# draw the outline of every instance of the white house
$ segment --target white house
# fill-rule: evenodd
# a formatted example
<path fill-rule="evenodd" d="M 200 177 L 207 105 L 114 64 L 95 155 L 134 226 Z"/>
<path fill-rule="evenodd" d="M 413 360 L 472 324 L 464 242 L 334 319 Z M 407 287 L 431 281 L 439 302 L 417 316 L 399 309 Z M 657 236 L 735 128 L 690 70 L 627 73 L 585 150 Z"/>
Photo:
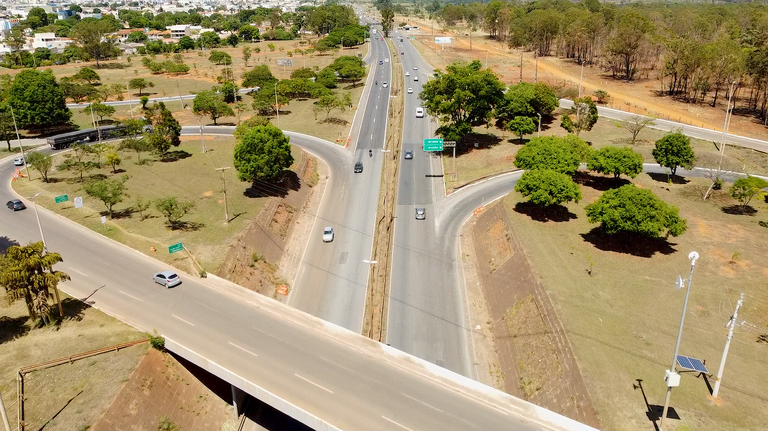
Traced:
<path fill-rule="evenodd" d="M 32 50 L 39 48 L 47 48 L 55 52 L 63 52 L 63 50 L 73 42 L 72 39 L 66 38 L 60 38 L 55 36 L 55 33 L 38 33 L 34 35 L 34 39 L 32 42 Z"/>
<path fill-rule="evenodd" d="M 190 25 L 174 25 L 167 27 L 170 30 L 171 38 L 175 39 L 179 39 L 185 36 L 191 36 L 192 34 L 191 30 Z"/>

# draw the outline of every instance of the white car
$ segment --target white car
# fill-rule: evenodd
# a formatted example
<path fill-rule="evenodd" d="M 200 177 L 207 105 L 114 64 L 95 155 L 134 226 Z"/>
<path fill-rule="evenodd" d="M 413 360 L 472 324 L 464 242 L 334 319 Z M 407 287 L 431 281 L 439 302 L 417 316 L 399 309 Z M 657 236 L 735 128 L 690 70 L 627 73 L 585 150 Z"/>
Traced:
<path fill-rule="evenodd" d="M 406 72 L 405 75 L 407 77 L 411 76 L 410 75 L 410 72 Z"/>
<path fill-rule="evenodd" d="M 389 58 L 385 58 L 384 60 L 385 62 L 389 62 Z"/>
<path fill-rule="evenodd" d="M 415 81 L 419 81 L 419 80 L 418 76 L 414 76 L 413 79 Z"/>
<path fill-rule="evenodd" d="M 419 67 L 415 66 L 414 65 L 413 70 L 418 70 L 418 68 Z"/>
<path fill-rule="evenodd" d="M 383 87 L 386 88 L 388 87 L 388 84 L 385 80 L 383 83 Z"/>
<path fill-rule="evenodd" d="M 153 277 L 153 281 L 168 288 L 181 284 L 181 281 L 177 274 L 171 271 L 161 271 L 163 272 L 156 273 Z"/>
<path fill-rule="evenodd" d="M 24 157 L 17 157 L 19 158 L 15 158 L 13 162 L 15 166 L 22 166 L 25 164 L 25 160 Z"/>
<path fill-rule="evenodd" d="M 322 236 L 323 242 L 332 242 L 334 239 L 334 231 L 332 227 L 325 227 Z"/>
<path fill-rule="evenodd" d="M 412 88 L 408 88 L 407 91 L 408 94 L 412 94 L 413 93 L 413 89 Z"/>
<path fill-rule="evenodd" d="M 421 107 L 417 107 L 416 110 L 416 117 L 419 118 L 423 118 L 424 116 L 424 109 Z"/>

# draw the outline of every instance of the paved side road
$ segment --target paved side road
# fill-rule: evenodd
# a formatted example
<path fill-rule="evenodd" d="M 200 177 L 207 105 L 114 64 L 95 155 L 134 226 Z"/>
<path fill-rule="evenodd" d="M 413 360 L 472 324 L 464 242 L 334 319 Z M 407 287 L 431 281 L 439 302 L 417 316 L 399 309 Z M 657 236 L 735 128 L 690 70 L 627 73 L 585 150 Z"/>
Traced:
<path fill-rule="evenodd" d="M 196 95 L 194 94 L 190 94 L 186 95 L 176 96 L 158 97 L 149 99 L 149 103 L 158 102 L 169 102 L 194 99 Z M 139 105 L 141 101 L 137 98 L 120 101 L 114 101 L 104 102 L 104 104 L 112 106 Z M 83 109 L 90 105 L 90 103 L 70 103 L 65 106 L 71 109 Z M 260 87 L 254 87 L 252 88 L 245 88 L 238 90 L 238 95 L 245 95 L 260 90 Z"/>

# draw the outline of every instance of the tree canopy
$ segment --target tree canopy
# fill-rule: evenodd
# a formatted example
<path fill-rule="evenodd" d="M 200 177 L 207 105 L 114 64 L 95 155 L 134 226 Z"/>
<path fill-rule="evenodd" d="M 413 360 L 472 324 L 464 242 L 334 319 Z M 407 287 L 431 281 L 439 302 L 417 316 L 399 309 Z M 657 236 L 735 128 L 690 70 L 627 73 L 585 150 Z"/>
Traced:
<path fill-rule="evenodd" d="M 526 145 L 517 152 L 514 163 L 518 168 L 528 170 L 551 170 L 570 175 L 576 172 L 580 163 L 579 157 L 573 145 L 563 138 L 549 136 L 543 137 L 532 138 Z"/>
<path fill-rule="evenodd" d="M 753 198 L 757 196 L 765 195 L 767 193 L 762 190 L 768 188 L 768 181 L 761 178 L 748 175 L 746 178 L 740 178 L 735 181 L 729 191 L 731 196 L 738 201 L 743 211 L 747 207 Z"/>
<path fill-rule="evenodd" d="M 217 125 L 217 119 L 226 116 L 233 116 L 234 112 L 230 106 L 224 101 L 224 96 L 211 90 L 199 92 L 195 97 L 193 103 L 193 112 L 196 114 L 202 114 L 207 115 L 214 121 L 214 125 Z"/>
<path fill-rule="evenodd" d="M 530 203 L 546 207 L 560 204 L 571 201 L 579 202 L 582 196 L 579 186 L 566 174 L 547 169 L 533 169 L 525 172 L 517 182 L 515 188 L 522 196 L 527 197 Z"/>
<path fill-rule="evenodd" d="M 234 164 L 239 179 L 243 181 L 268 180 L 275 178 L 285 169 L 289 168 L 293 162 L 289 140 L 279 128 L 269 124 L 254 127 L 243 134 L 236 145 L 234 152 Z"/>
<path fill-rule="evenodd" d="M 575 133 L 577 137 L 581 131 L 590 131 L 599 118 L 597 107 L 590 97 L 586 97 L 574 99 L 573 107 L 569 109 L 567 114 L 563 115 L 561 122 L 561 126 L 570 133 Z"/>
<path fill-rule="evenodd" d="M 656 142 L 652 154 L 657 163 L 662 166 L 670 169 L 673 176 L 676 175 L 677 168 L 681 166 L 687 169 L 691 168 L 695 159 L 695 155 L 690 145 L 690 138 L 679 132 L 675 132 L 666 135 Z"/>
<path fill-rule="evenodd" d="M 649 190 L 641 189 L 631 184 L 615 189 L 607 190 L 597 201 L 586 206 L 586 212 L 590 223 L 600 223 L 602 229 L 609 234 L 638 234 L 653 238 L 658 238 L 664 233 L 674 236 L 678 236 L 684 233 L 687 228 L 686 220 L 681 218 L 677 207 L 668 204 L 657 197 Z"/>
<path fill-rule="evenodd" d="M 513 85 L 508 88 L 501 103 L 497 106 L 495 114 L 496 118 L 505 121 L 510 121 L 515 117 L 529 117 L 538 121 L 538 115 L 550 115 L 559 105 L 559 101 L 551 87 L 543 83 L 532 84 L 523 82 L 516 85 Z"/>
<path fill-rule="evenodd" d="M 66 106 L 63 92 L 57 83 L 51 71 L 23 70 L 14 79 L 7 96 L 9 105 L 13 108 L 18 126 L 22 128 L 55 126 L 68 123 L 72 114 Z"/>
<path fill-rule="evenodd" d="M 125 182 L 130 178 L 126 175 L 120 178 L 97 180 L 86 183 L 83 189 L 87 195 L 99 200 L 103 202 L 108 211 L 110 219 L 113 217 L 113 206 L 121 202 L 126 195 L 127 197 Z"/>
<path fill-rule="evenodd" d="M 446 72 L 436 71 L 433 79 L 425 83 L 419 97 L 424 101 L 424 106 L 428 114 L 440 119 L 441 124 L 436 133 L 449 140 L 460 140 L 470 131 L 473 125 L 488 123 L 495 108 L 502 102 L 504 95 L 504 86 L 492 71 L 481 68 L 481 63 L 476 60 L 470 63 L 454 63 L 448 66 Z"/>
<path fill-rule="evenodd" d="M 263 88 L 278 81 L 272 73 L 268 65 L 260 65 L 243 74 L 243 81 L 242 85 L 244 88 L 261 87 Z"/>
<path fill-rule="evenodd" d="M 594 151 L 589 158 L 587 166 L 589 170 L 605 174 L 611 174 L 618 179 L 622 174 L 634 178 L 643 171 L 643 156 L 627 147 L 605 147 L 597 151 Z"/>

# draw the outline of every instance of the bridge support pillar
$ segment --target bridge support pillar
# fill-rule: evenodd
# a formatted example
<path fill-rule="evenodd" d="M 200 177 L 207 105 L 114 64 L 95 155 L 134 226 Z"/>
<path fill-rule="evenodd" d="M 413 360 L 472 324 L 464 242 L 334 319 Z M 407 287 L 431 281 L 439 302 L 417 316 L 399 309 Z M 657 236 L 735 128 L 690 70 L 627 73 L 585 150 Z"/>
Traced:
<path fill-rule="evenodd" d="M 245 405 L 248 395 L 248 394 L 235 386 L 231 384 L 232 399 L 232 403 L 235 411 L 236 417 L 240 417 L 244 413 Z"/>

